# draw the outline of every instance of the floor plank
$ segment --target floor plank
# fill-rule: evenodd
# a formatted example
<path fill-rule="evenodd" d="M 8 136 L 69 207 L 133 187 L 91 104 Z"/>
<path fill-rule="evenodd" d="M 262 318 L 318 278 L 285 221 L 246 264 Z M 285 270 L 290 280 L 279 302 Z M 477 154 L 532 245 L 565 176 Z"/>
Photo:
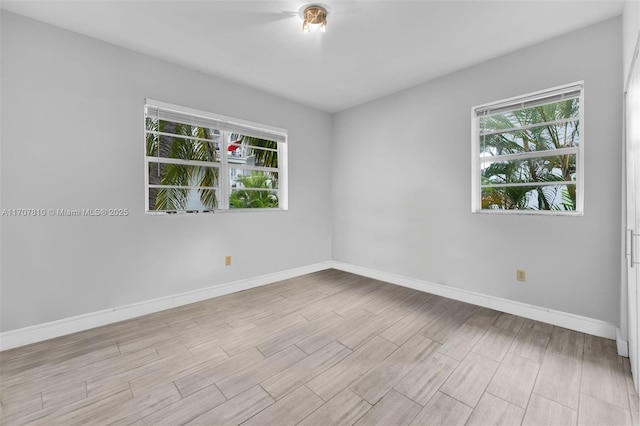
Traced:
<path fill-rule="evenodd" d="M 582 371 L 582 360 L 577 360 L 561 358 L 551 354 L 546 354 L 542 363 L 535 386 L 533 391 L 539 395 L 575 410 L 578 410 L 581 377 Z"/>
<path fill-rule="evenodd" d="M 632 419 L 632 424 L 636 425 L 640 425 L 640 400 L 639 395 L 635 389 L 632 375 L 631 374 L 631 367 L 629 359 L 625 358 L 623 361 L 623 366 L 629 399 L 629 403 Z"/>
<path fill-rule="evenodd" d="M 524 414 L 523 409 L 488 393 L 485 393 L 480 400 L 476 408 L 471 415 L 466 425 L 471 426 L 500 425 L 509 426 L 521 424 Z"/>
<path fill-rule="evenodd" d="M 197 370 L 176 379 L 174 382 L 183 397 L 188 396 L 225 378 L 239 371 L 251 366 L 265 358 L 259 351 L 254 348 L 237 355 L 229 358 L 217 364 L 204 366 Z"/>
<path fill-rule="evenodd" d="M 622 408 L 618 405 L 607 402 L 585 394 L 581 394 L 580 399 L 580 404 L 578 416 L 578 425 L 609 426 L 614 426 L 632 425 L 631 416 L 629 410 Z"/>
<path fill-rule="evenodd" d="M 431 298 L 413 312 L 407 315 L 386 329 L 380 336 L 397 345 L 401 345 L 423 328 L 425 324 L 431 322 L 438 316 L 445 312 L 446 306 L 440 301 L 447 300 L 442 298 Z"/>
<path fill-rule="evenodd" d="M 329 312 L 313 321 L 290 329 L 262 343 L 257 346 L 258 350 L 266 357 L 270 356 L 310 336 L 314 335 L 323 329 L 333 327 L 343 321 L 344 318 L 333 312 Z"/>
<path fill-rule="evenodd" d="M 368 322 L 372 315 L 365 311 L 359 311 L 354 314 L 343 319 L 333 326 L 327 327 L 304 339 L 295 344 L 306 353 L 310 354 L 316 351 L 353 330 Z"/>
<path fill-rule="evenodd" d="M 379 426 L 398 425 L 409 425 L 413 419 L 418 413 L 422 407 L 399 393 L 395 391 L 391 390 L 370 410 L 355 423 L 356 426 L 381 425 Z"/>
<path fill-rule="evenodd" d="M 194 393 L 169 405 L 131 423 L 133 424 L 154 426 L 161 424 L 166 424 L 170 425 L 187 423 L 227 401 L 217 387 L 213 386 L 209 386 Z"/>
<path fill-rule="evenodd" d="M 528 403 L 540 368 L 540 364 L 530 360 L 511 354 L 507 354 L 505 358 L 498 368 L 487 388 L 487 392 L 521 408 L 526 408 Z"/>
<path fill-rule="evenodd" d="M 500 364 L 494 361 L 473 353 L 469 353 L 444 383 L 440 389 L 441 391 L 471 407 L 475 407 Z"/>
<path fill-rule="evenodd" d="M 577 424 L 577 412 L 567 407 L 556 402 L 533 393 L 528 405 L 522 426 L 537 426 L 541 425 L 552 426 L 573 426 Z"/>
<path fill-rule="evenodd" d="M 508 351 L 511 345 L 517 336 L 517 332 L 503 329 L 495 326 L 491 326 L 472 349 L 473 352 L 498 362 L 501 362 Z"/>
<path fill-rule="evenodd" d="M 463 324 L 447 339 L 439 350 L 439 352 L 452 358 L 458 361 L 462 361 L 480 339 L 483 336 L 478 327 L 466 324 Z"/>
<path fill-rule="evenodd" d="M 216 382 L 217 386 L 227 398 L 232 398 L 237 395 L 288 368 L 307 356 L 298 347 L 292 346 L 256 363 L 251 366 L 231 375 L 220 381 Z"/>
<path fill-rule="evenodd" d="M 402 394 L 424 406 L 428 402 L 459 364 L 459 362 L 440 353 L 435 353 L 412 369 L 401 382 L 396 385 L 394 389 Z"/>
<path fill-rule="evenodd" d="M 275 399 L 277 400 L 291 391 L 322 373 L 352 353 L 353 352 L 336 341 L 333 342 L 303 359 L 285 370 L 273 376 L 261 383 L 262 387 Z"/>
<path fill-rule="evenodd" d="M 71 404 L 49 410 L 45 409 L 32 413 L 19 419 L 15 424 L 24 424 L 50 426 L 52 423 L 51 419 L 54 418 L 56 424 L 73 425 L 82 425 L 90 423 L 97 424 L 107 424 L 112 415 L 117 412 L 118 408 L 134 398 L 129 388 L 115 390 L 111 393 L 106 394 L 96 398 L 86 398 Z M 6 419 L 2 419 L 9 424 L 13 423 Z"/>
<path fill-rule="evenodd" d="M 318 408 L 323 405 L 324 401 L 306 387 L 302 386 L 280 400 L 246 421 L 243 425 L 250 426 L 275 425 L 294 425 Z"/>
<path fill-rule="evenodd" d="M 357 395 L 349 390 L 345 389 L 327 402 L 298 424 L 301 426 L 324 426 L 328 425 L 341 426 L 349 426 L 353 424 L 368 411 L 373 407 Z"/>
<path fill-rule="evenodd" d="M 551 334 L 551 327 L 539 329 L 533 323 L 525 321 L 518 335 L 510 347 L 509 352 L 524 358 L 526 358 L 538 363 L 542 362 Z M 529 328 L 528 324 L 532 324 Z"/>
<path fill-rule="evenodd" d="M 584 351 L 584 334 L 563 328 L 559 327 L 553 327 L 547 349 L 547 353 L 559 357 L 566 357 L 576 359 L 581 359 Z"/>
<path fill-rule="evenodd" d="M 458 330 L 479 308 L 469 304 L 452 300 L 448 300 L 448 305 L 445 312 L 423 327 L 420 332 L 424 336 L 442 344 L 446 343 L 450 336 Z"/>
<path fill-rule="evenodd" d="M 121 404 L 106 417 L 111 424 L 130 424 L 146 416 L 171 405 L 176 402 L 181 400 L 181 396 L 173 383 L 168 383 L 154 389 L 146 394 L 140 395 Z M 94 419 L 88 419 L 88 424 Z"/>
<path fill-rule="evenodd" d="M 506 313 L 501 313 L 493 324 L 493 326 L 509 331 L 517 333 L 519 332 L 526 320 L 521 317 Z"/>
<path fill-rule="evenodd" d="M 397 349 L 397 346 L 379 337 L 375 337 L 343 360 L 325 372 L 319 375 L 308 383 L 307 386 L 326 401 L 328 401 L 367 372 L 375 367 Z"/>
<path fill-rule="evenodd" d="M 581 393 L 590 395 L 606 402 L 617 405 L 623 408 L 628 408 L 628 396 L 624 374 L 624 368 L 621 360 L 617 355 L 615 359 L 609 360 L 589 356 L 585 356 L 583 362 L 581 388 Z"/>
<path fill-rule="evenodd" d="M 400 347 L 392 354 L 384 360 L 375 368 L 366 374 L 349 388 L 354 392 L 370 403 L 374 404 L 381 398 L 419 363 L 425 359 L 438 348 L 438 344 L 430 339 L 417 334 Z"/>
<path fill-rule="evenodd" d="M 63 384 L 55 389 L 47 390 L 42 392 L 42 408 L 58 407 L 66 405 L 83 399 L 87 397 L 87 387 L 86 382 L 75 383 L 71 382 L 72 383 Z"/>
<path fill-rule="evenodd" d="M 255 386 L 250 389 L 193 419 L 185 424 L 192 425 L 236 425 L 241 423 L 273 404 L 275 401 L 259 386 Z"/>
<path fill-rule="evenodd" d="M 392 307 L 385 311 L 358 327 L 338 339 L 339 342 L 353 350 L 355 350 L 375 336 L 380 334 L 381 332 L 399 321 L 408 314 L 406 310 L 400 307 Z"/>
<path fill-rule="evenodd" d="M 425 406 L 412 422 L 411 426 L 437 426 L 441 425 L 458 426 L 465 425 L 473 410 L 472 408 L 441 392 L 437 392 Z"/>

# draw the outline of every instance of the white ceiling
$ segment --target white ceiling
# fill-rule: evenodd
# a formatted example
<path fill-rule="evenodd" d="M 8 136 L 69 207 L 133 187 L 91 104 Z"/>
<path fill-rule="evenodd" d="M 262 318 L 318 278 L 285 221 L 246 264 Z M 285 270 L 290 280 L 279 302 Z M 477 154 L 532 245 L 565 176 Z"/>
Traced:
<path fill-rule="evenodd" d="M 298 12 L 305 3 L 297 1 L 185 0 L 125 1 L 82 0 L 58 1 L 2 0 L 1 8 L 139 52 L 265 91 L 328 112 L 336 112 L 527 46 L 621 14 L 623 7 L 623 0 L 475 0 L 353 1 L 323 0 L 330 9 L 327 32 L 302 33 Z"/>

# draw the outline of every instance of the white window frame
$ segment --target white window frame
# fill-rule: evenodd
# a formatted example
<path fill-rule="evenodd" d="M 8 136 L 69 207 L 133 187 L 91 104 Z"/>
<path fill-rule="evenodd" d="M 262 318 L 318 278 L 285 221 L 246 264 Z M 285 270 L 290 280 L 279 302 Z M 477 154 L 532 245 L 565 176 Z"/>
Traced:
<path fill-rule="evenodd" d="M 204 213 L 256 212 L 263 211 L 288 211 L 288 184 L 287 143 L 288 133 L 286 129 L 235 118 L 146 98 L 144 108 L 144 117 L 143 124 L 144 128 L 145 188 L 145 214 L 153 215 Z M 195 125 L 202 127 L 211 127 L 220 131 L 220 155 L 219 162 L 204 163 L 200 161 L 162 158 L 160 162 L 200 166 L 215 167 L 219 169 L 218 188 L 204 188 L 208 189 L 218 189 L 219 196 L 218 207 L 212 211 L 195 211 L 191 210 L 163 211 L 149 210 L 149 162 L 158 163 L 159 156 L 147 156 L 146 145 L 146 119 L 150 108 L 170 115 L 175 113 L 177 116 L 190 117 Z M 229 198 L 231 194 L 230 169 L 239 169 L 278 172 L 278 186 L 277 190 L 279 207 L 274 208 L 229 208 Z M 229 144 L 224 135 L 230 133 L 235 133 L 278 142 L 278 169 L 255 166 L 249 166 L 230 163 L 228 159 L 228 150 Z"/>
<path fill-rule="evenodd" d="M 541 215 L 582 216 L 584 211 L 584 81 L 573 83 L 476 106 L 471 108 L 472 180 L 472 190 L 471 205 L 472 213 L 500 214 Z M 578 126 L 580 137 L 578 147 L 555 150 L 527 152 L 493 157 L 491 158 L 506 160 L 533 158 L 539 158 L 553 155 L 576 154 L 576 181 L 571 183 L 576 185 L 576 210 L 518 210 L 496 209 L 482 209 L 481 165 L 482 161 L 480 154 L 480 117 L 491 111 L 504 110 L 515 110 L 527 105 L 542 105 L 559 101 L 563 99 L 563 95 L 575 92 L 579 90 L 579 121 Z M 539 184 L 510 184 L 525 186 L 544 186 Z M 564 183 L 562 182 L 554 182 L 555 185 Z"/>

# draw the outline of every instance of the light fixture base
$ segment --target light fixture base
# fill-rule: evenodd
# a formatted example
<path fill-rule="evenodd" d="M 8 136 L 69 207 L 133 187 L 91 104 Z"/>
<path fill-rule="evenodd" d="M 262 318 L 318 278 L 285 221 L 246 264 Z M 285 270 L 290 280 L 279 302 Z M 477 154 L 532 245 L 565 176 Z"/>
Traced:
<path fill-rule="evenodd" d="M 329 12 L 327 5 L 314 3 L 303 6 L 298 13 L 303 22 L 302 28 L 304 32 L 310 32 L 312 26 L 319 27 L 321 32 L 325 32 L 327 25 L 327 16 Z"/>

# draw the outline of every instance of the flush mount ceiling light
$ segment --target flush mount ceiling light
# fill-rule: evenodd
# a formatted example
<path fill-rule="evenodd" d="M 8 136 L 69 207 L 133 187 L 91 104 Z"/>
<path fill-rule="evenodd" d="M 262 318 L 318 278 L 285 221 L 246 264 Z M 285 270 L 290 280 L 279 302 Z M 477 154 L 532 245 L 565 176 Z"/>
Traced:
<path fill-rule="evenodd" d="M 326 7 L 321 5 L 314 4 L 304 6 L 300 11 L 301 18 L 303 19 L 303 27 L 302 25 L 303 32 L 307 33 L 310 32 L 312 26 L 315 27 L 319 27 L 321 32 L 325 32 L 327 24 L 327 18 L 328 12 Z"/>

